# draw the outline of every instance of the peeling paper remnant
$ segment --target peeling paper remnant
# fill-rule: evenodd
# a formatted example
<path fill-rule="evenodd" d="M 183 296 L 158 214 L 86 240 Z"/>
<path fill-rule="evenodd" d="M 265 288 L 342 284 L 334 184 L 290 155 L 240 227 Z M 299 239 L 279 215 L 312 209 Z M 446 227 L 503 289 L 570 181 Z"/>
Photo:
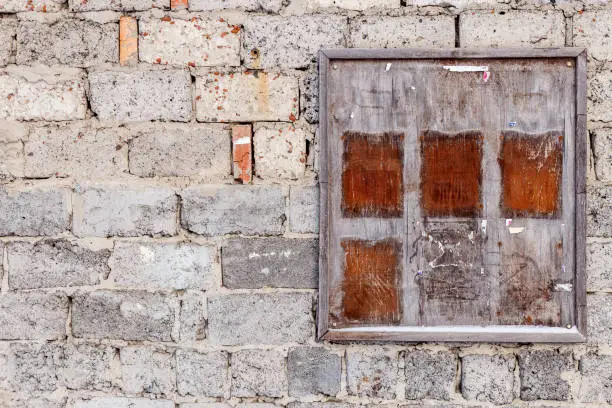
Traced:
<path fill-rule="evenodd" d="M 451 72 L 483 72 L 487 74 L 487 79 L 484 81 L 488 80 L 489 75 L 490 75 L 488 66 L 477 66 L 461 65 L 457 65 L 455 66 L 443 66 L 443 69 L 445 69 Z M 483 74 L 483 78 L 484 80 L 484 76 Z"/>
<path fill-rule="evenodd" d="M 523 227 L 509 227 L 509 232 L 512 234 L 518 234 L 524 231 L 525 228 Z"/>
<path fill-rule="evenodd" d="M 571 283 L 565 283 L 563 284 L 555 284 L 554 289 L 556 291 L 560 291 L 571 292 L 573 289 L 573 284 Z"/>

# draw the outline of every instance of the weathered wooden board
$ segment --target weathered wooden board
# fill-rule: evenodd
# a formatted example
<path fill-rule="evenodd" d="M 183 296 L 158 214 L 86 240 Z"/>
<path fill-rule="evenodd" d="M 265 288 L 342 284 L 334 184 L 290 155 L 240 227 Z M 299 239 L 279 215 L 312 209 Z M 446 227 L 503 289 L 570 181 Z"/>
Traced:
<path fill-rule="evenodd" d="M 525 59 L 516 50 L 457 53 L 453 51 L 334 50 L 320 53 L 321 87 L 322 195 L 319 336 L 330 340 L 365 339 L 422 340 L 490 340 L 495 332 L 497 341 L 582 341 L 584 330 L 582 319 L 584 280 L 582 250 L 583 218 L 576 214 L 584 208 L 576 198 L 576 183 L 582 181 L 585 134 L 577 113 L 583 111 L 581 68 L 585 54 L 577 49 L 525 51 Z"/>

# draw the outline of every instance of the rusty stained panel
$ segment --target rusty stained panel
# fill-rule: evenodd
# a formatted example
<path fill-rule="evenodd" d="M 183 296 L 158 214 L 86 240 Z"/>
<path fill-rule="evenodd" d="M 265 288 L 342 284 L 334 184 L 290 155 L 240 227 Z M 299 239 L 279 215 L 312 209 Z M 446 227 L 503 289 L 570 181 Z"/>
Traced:
<path fill-rule="evenodd" d="M 542 218 L 552 218 L 559 216 L 561 204 L 560 189 L 562 176 L 563 156 L 563 132 L 549 132 L 537 135 L 511 131 L 502 132 L 502 144 L 499 162 L 502 176 L 502 188 L 501 207 L 503 216 L 507 218 L 523 217 Z"/>
<path fill-rule="evenodd" d="M 561 262 L 563 249 L 561 241 L 535 243 L 513 242 L 506 240 L 500 246 L 510 247 L 501 250 L 500 302 L 497 317 L 500 324 L 515 325 L 530 325 L 559 326 L 561 322 L 560 306 L 558 297 L 555 293 L 555 284 L 560 283 L 558 279 L 562 266 Z M 550 247 L 542 250 L 541 246 Z"/>
<path fill-rule="evenodd" d="M 397 132 L 371 133 L 353 132 L 345 132 L 342 137 L 344 142 L 342 178 L 342 192 L 341 207 L 343 216 L 348 218 L 359 217 L 368 217 L 389 218 L 402 216 L 403 212 L 403 144 L 404 134 Z"/>
<path fill-rule="evenodd" d="M 419 269 L 415 278 L 419 289 L 419 314 L 422 324 L 479 324 L 489 321 L 491 317 L 487 305 L 489 278 L 483 266 L 483 239 L 476 221 L 469 222 L 441 223 L 427 223 L 424 231 L 418 241 Z"/>
<path fill-rule="evenodd" d="M 445 216 L 470 217 L 480 215 L 482 211 L 481 196 L 481 186 L 482 134 L 478 131 L 469 131 L 454 133 L 445 133 L 436 131 L 426 130 L 421 137 L 421 206 L 424 216 L 440 217 Z"/>
<path fill-rule="evenodd" d="M 344 279 L 342 285 L 343 294 L 342 307 L 342 317 L 347 322 L 357 322 L 361 324 L 398 324 L 401 317 L 401 297 L 400 293 L 402 266 L 402 243 L 394 239 L 388 239 L 377 241 L 372 241 L 345 239 L 341 243 L 345 255 L 344 264 Z"/>

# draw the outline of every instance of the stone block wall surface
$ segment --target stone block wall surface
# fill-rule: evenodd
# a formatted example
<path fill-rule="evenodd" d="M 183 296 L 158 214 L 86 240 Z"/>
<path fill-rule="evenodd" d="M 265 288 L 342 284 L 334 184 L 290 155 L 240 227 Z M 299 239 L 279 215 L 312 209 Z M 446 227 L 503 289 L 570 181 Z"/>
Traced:
<path fill-rule="evenodd" d="M 0 408 L 200 408 L 513 407 L 612 407 L 612 3 L 599 0 L 0 0 Z M 315 341 L 318 272 L 318 94 L 317 51 L 322 48 L 413 47 L 431 48 L 558 47 L 577 46 L 588 48 L 588 178 L 587 243 L 588 339 L 584 344 L 332 343 Z"/>

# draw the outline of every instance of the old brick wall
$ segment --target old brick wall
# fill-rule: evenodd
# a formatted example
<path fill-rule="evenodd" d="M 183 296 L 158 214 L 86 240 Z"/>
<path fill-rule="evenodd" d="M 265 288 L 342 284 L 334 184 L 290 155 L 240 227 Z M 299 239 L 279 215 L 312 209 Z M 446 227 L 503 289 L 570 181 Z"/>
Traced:
<path fill-rule="evenodd" d="M 480 407 L 485 406 L 599 407 L 612 403 L 612 8 L 601 0 L 171 0 L 49 0 L 0 0 L 0 408 L 203 408 L 240 407 L 339 408 L 370 406 Z M 314 335 L 317 276 L 317 78 L 315 56 L 320 47 L 545 47 L 573 45 L 589 47 L 588 343 L 574 346 L 466 344 L 317 344 Z"/>

